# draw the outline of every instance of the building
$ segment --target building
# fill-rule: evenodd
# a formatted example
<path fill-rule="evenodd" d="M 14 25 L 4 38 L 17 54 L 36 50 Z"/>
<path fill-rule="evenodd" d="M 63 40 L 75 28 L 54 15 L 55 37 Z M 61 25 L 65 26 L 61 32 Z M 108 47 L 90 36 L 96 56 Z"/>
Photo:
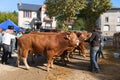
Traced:
<path fill-rule="evenodd" d="M 46 13 L 46 5 L 42 4 L 44 5 L 28 4 L 22 3 L 18 3 L 18 26 L 22 27 L 23 28 L 35 30 L 38 29 L 56 29 L 56 25 L 57 21 L 56 22 L 55 18 L 54 16 L 51 20 L 49 17 Z M 113 36 L 114 33 L 119 32 L 120 32 L 120 8 L 112 8 L 106 12 L 102 14 L 101 15 L 97 21 L 97 24 L 100 28 L 101 26 L 101 29 L 104 35 L 107 36 Z"/>
<path fill-rule="evenodd" d="M 101 29 L 104 35 L 107 36 L 113 36 L 114 33 L 119 32 L 120 32 L 120 8 L 111 8 L 111 9 L 101 15 L 99 19 L 97 20 L 97 24 L 100 28 L 101 26 Z"/>
<path fill-rule="evenodd" d="M 18 5 L 18 25 L 23 28 L 28 29 L 36 30 L 37 28 L 37 30 L 42 29 L 56 29 L 56 21 L 54 16 L 51 20 L 49 17 L 45 12 L 46 12 L 46 5 L 42 4 L 44 5 L 29 4 L 23 3 L 18 3 L 17 7 Z"/>

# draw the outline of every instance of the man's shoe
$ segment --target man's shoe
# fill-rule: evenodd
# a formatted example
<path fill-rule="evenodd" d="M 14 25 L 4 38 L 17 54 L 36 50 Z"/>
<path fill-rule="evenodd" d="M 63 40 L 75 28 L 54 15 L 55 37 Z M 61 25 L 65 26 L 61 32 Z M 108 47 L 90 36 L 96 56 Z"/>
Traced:
<path fill-rule="evenodd" d="M 88 68 L 88 69 L 90 72 L 94 72 L 94 69 Z"/>
<path fill-rule="evenodd" d="M 13 57 L 9 57 L 9 59 L 13 59 Z"/>
<path fill-rule="evenodd" d="M 100 69 L 96 69 L 95 72 L 98 73 L 100 72 Z"/>
<path fill-rule="evenodd" d="M 7 62 L 5 62 L 5 64 L 10 64 Z"/>
<path fill-rule="evenodd" d="M 0 62 L 3 64 L 5 64 L 5 62 Z"/>

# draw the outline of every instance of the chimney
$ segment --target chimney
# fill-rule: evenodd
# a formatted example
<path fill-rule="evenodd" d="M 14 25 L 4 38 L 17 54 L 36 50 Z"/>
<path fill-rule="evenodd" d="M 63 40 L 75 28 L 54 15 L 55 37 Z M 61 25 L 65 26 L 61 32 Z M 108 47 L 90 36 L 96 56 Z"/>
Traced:
<path fill-rule="evenodd" d="M 23 5 L 22 4 L 21 0 L 19 0 L 19 6 Z"/>

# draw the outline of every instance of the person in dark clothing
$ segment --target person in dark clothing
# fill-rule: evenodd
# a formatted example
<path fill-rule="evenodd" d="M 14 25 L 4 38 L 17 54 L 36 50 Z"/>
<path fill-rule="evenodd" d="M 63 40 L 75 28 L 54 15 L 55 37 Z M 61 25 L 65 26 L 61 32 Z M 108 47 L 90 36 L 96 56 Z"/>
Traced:
<path fill-rule="evenodd" d="M 0 28 L 0 52 L 2 48 L 2 28 Z"/>
<path fill-rule="evenodd" d="M 11 58 L 13 58 L 12 55 L 15 49 L 16 38 L 14 39 L 15 38 L 11 39 L 11 45 L 10 43 L 11 47 L 11 50 L 9 56 L 9 58 L 13 59 Z M 11 34 L 15 36 L 16 36 L 16 32 L 15 31 Z"/>
<path fill-rule="evenodd" d="M 104 42 L 107 40 L 103 34 L 102 33 L 101 31 L 100 40 L 100 47 L 97 53 L 97 57 L 100 58 L 101 55 L 102 58 L 106 58 L 105 57 L 103 53 Z"/>
<path fill-rule="evenodd" d="M 89 70 L 93 72 L 94 70 L 97 74 L 100 70 L 97 62 L 97 57 L 96 56 L 100 46 L 100 29 L 99 28 L 95 28 L 92 33 L 91 37 L 85 41 L 88 42 L 89 42 L 90 46 L 90 65 Z"/>

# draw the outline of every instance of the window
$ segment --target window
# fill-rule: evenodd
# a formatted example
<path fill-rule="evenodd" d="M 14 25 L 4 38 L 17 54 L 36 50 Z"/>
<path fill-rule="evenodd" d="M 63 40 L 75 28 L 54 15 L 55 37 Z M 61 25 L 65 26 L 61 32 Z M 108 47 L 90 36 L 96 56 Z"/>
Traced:
<path fill-rule="evenodd" d="M 118 17 L 117 20 L 118 23 L 120 23 L 120 17 Z"/>
<path fill-rule="evenodd" d="M 108 22 L 109 20 L 109 18 L 107 17 L 105 17 L 105 22 Z"/>
<path fill-rule="evenodd" d="M 46 29 L 51 29 L 51 24 L 50 23 L 46 23 L 45 25 Z"/>
<path fill-rule="evenodd" d="M 110 29 L 109 25 L 106 25 L 103 27 L 103 31 L 109 31 Z"/>
<path fill-rule="evenodd" d="M 31 18 L 32 16 L 32 15 L 31 11 L 24 11 L 23 13 L 23 17 L 26 18 Z"/>
<path fill-rule="evenodd" d="M 118 26 L 116 26 L 116 31 L 119 32 L 120 32 L 120 25 Z"/>
<path fill-rule="evenodd" d="M 24 28 L 26 28 L 31 29 L 30 24 L 24 24 Z"/>
<path fill-rule="evenodd" d="M 24 24 L 24 28 L 29 29 L 31 29 L 30 23 L 27 21 L 25 21 Z"/>

